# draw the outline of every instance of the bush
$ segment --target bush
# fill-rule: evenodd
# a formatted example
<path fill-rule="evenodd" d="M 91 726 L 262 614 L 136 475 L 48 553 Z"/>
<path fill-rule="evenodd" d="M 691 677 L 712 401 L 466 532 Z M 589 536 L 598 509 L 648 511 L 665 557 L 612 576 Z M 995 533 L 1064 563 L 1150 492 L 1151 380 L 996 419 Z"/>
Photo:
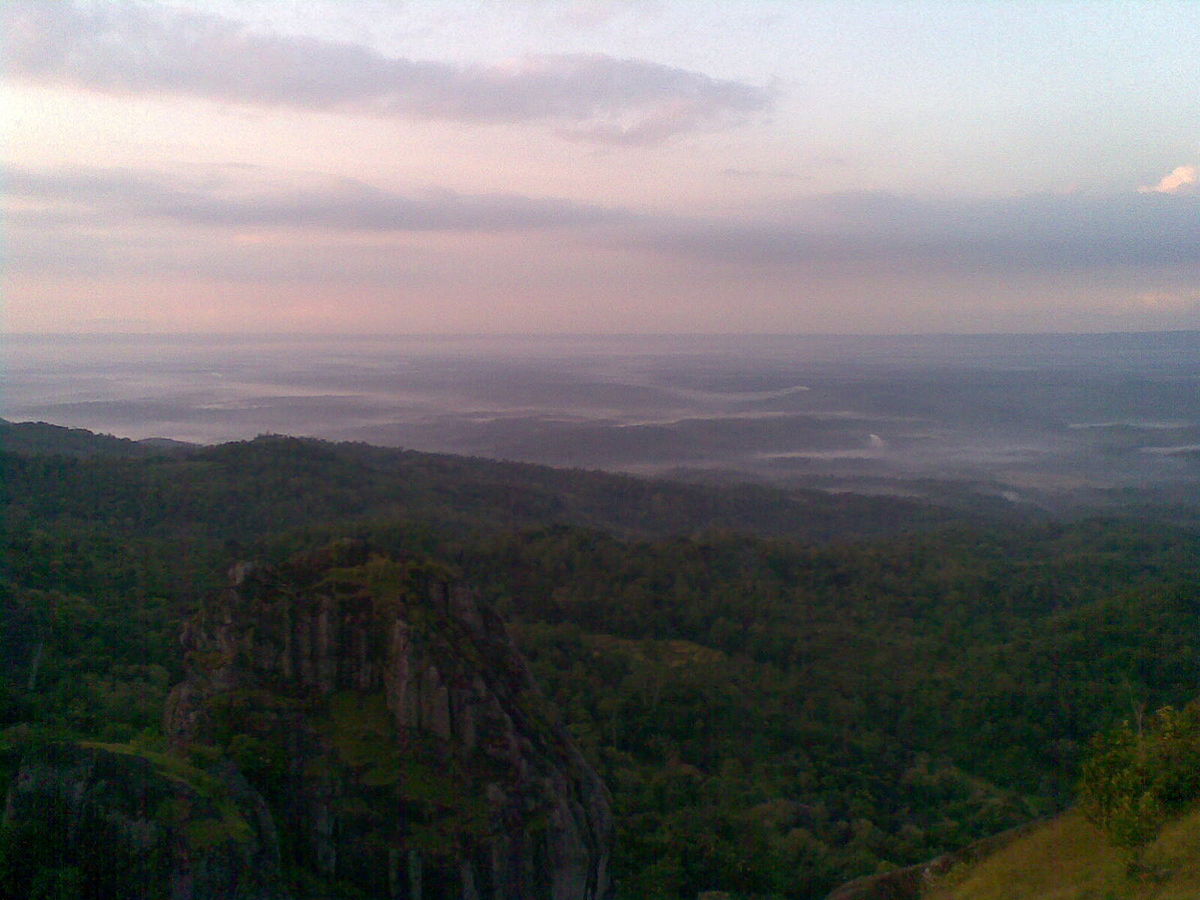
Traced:
<path fill-rule="evenodd" d="M 1200 702 L 1193 702 L 1180 711 L 1169 706 L 1159 709 L 1144 726 L 1133 727 L 1129 722 L 1093 740 L 1090 753 L 1083 766 L 1079 790 L 1080 806 L 1085 815 L 1105 832 L 1114 845 L 1134 851 L 1153 840 L 1164 823 L 1200 798 Z"/>

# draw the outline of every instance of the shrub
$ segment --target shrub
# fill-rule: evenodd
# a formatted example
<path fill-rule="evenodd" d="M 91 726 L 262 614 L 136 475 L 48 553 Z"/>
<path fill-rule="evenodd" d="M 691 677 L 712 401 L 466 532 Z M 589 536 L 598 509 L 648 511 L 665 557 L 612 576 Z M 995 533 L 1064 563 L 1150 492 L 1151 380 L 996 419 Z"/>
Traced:
<path fill-rule="evenodd" d="M 1085 815 L 1105 832 L 1114 845 L 1134 851 L 1151 841 L 1166 821 L 1200 798 L 1200 702 L 1193 702 L 1180 711 L 1169 706 L 1159 709 L 1144 726 L 1134 727 L 1128 722 L 1094 739 L 1083 767 L 1079 788 L 1080 806 Z"/>

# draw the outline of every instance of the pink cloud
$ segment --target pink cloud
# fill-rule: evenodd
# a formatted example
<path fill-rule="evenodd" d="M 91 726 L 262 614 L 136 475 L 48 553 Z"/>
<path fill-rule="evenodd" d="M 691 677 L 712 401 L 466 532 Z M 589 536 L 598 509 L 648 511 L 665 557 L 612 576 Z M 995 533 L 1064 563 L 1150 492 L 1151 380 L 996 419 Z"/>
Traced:
<path fill-rule="evenodd" d="M 1194 165 L 1183 165 L 1175 168 L 1168 174 L 1162 177 L 1156 185 L 1139 187 L 1139 193 L 1157 193 L 1174 194 L 1194 191 L 1200 179 L 1200 168 Z"/>
<path fill-rule="evenodd" d="M 117 95 L 192 95 L 222 101 L 387 117 L 499 123 L 548 123 L 577 139 L 613 144 L 653 143 L 684 131 L 733 123 L 772 104 L 771 90 L 638 59 L 620 59 L 601 54 L 533 55 L 498 65 L 461 64 L 390 57 L 358 44 L 258 32 L 230 19 L 156 6 L 72 3 L 67 0 L 5 0 L 0 5 L 0 31 L 8 37 L 4 65 L 7 75 L 36 83 L 65 85 Z"/>

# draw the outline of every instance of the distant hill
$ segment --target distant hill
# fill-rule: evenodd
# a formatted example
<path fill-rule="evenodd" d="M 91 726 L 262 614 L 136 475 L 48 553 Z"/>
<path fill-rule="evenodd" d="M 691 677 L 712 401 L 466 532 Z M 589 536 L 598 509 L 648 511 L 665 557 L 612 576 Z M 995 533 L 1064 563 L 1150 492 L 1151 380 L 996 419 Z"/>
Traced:
<path fill-rule="evenodd" d="M 144 457 L 185 453 L 199 449 L 197 445 L 165 438 L 153 438 L 137 441 L 105 434 L 97 434 L 85 429 L 64 427 L 42 422 L 14 423 L 0 418 L 0 451 L 21 454 L 55 454 L 82 458 L 95 457 Z"/>
<path fill-rule="evenodd" d="M 273 435 L 207 447 L 160 440 L 135 441 L 43 423 L 4 423 L 0 428 L 0 463 L 12 476 L 16 502 L 24 500 L 49 515 L 71 515 L 71 504 L 85 500 L 89 519 L 106 499 L 123 520 L 164 513 L 176 525 L 181 506 L 194 516 L 235 518 L 224 537 L 246 539 L 282 522 L 405 515 L 511 526 L 564 524 L 601 528 L 628 535 L 663 536 L 717 529 L 818 541 L 913 532 L 983 518 L 947 510 L 913 498 L 874 496 L 751 485 L 698 485 L 599 472 Z M 224 507 L 195 510 L 197 495 L 226 497 Z M 73 464 L 48 465 L 46 459 L 57 456 L 73 458 Z M 48 500 L 69 497 L 66 506 Z M 121 460 L 147 460 L 135 466 Z M 248 505 L 247 489 L 257 494 Z"/>

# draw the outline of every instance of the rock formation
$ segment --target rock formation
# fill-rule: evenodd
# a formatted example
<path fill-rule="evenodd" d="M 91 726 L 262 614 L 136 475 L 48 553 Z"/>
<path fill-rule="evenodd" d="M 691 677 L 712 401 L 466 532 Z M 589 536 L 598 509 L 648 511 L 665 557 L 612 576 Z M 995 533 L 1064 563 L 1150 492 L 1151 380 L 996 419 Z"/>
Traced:
<path fill-rule="evenodd" d="M 137 900 L 287 900 L 282 883 L 274 825 L 262 798 L 226 763 L 206 772 L 177 758 L 124 746 L 61 744 L 47 745 L 25 760 L 9 788 L 4 811 L 4 864 L 7 886 L 28 881 L 29 896 L 119 898 Z"/>
<path fill-rule="evenodd" d="M 361 544 L 345 542 L 278 568 L 236 567 L 227 588 L 184 627 L 187 675 L 169 698 L 164 726 L 176 754 L 210 753 L 232 759 L 274 811 L 284 863 L 297 897 L 324 897 L 341 884 L 369 896 L 421 900 L 603 900 L 612 894 L 609 860 L 613 824 L 605 788 L 553 717 L 498 617 L 432 567 L 374 556 Z"/>

